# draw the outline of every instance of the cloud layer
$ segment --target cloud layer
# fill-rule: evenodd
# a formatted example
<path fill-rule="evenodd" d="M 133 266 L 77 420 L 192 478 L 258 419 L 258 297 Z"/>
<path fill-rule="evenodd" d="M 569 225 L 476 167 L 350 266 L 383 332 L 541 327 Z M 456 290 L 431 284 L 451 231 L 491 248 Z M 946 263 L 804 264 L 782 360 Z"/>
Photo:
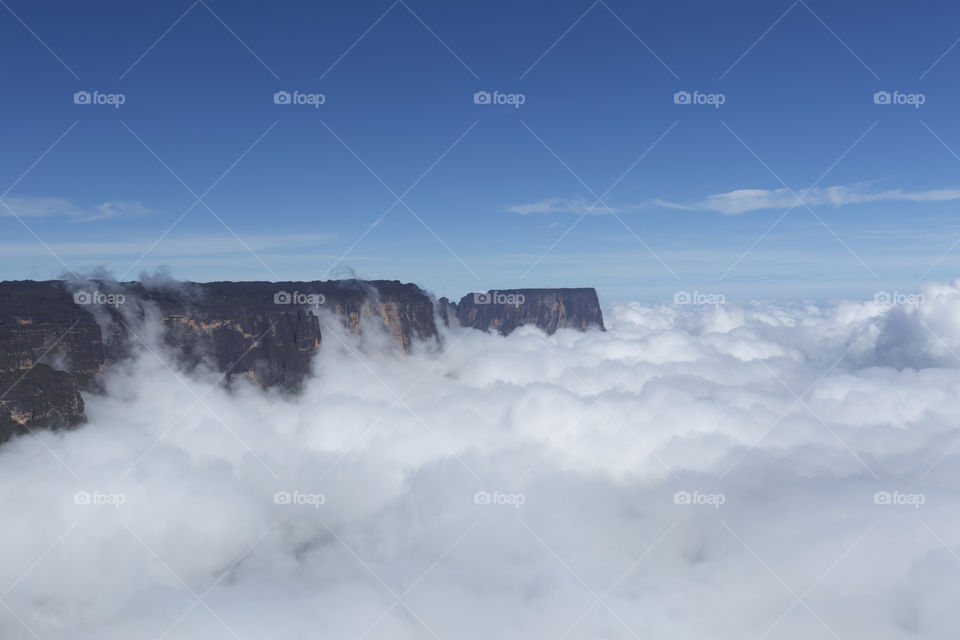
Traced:
<path fill-rule="evenodd" d="M 824 188 L 814 187 L 808 190 L 774 189 L 738 189 L 710 195 L 696 202 L 682 203 L 658 199 L 645 203 L 637 203 L 612 206 L 587 200 L 581 197 L 571 198 L 548 198 L 534 203 L 511 205 L 506 210 L 522 215 L 568 213 L 579 215 L 598 215 L 648 211 L 663 208 L 690 211 L 713 211 L 728 215 L 737 215 L 753 211 L 780 209 L 784 210 L 805 205 L 812 207 L 823 206 L 839 207 L 857 204 L 898 201 L 924 203 L 954 201 L 960 199 L 960 188 L 949 188 L 921 191 L 907 191 L 900 189 L 875 190 L 870 188 L 872 184 L 864 182 L 847 185 L 838 185 Z"/>
<path fill-rule="evenodd" d="M 787 188 L 773 189 L 741 189 L 707 196 L 704 200 L 689 205 L 663 204 L 684 209 L 715 211 L 728 215 L 736 215 L 756 210 L 785 209 L 806 206 L 825 206 L 840 207 L 855 204 L 895 201 L 908 202 L 940 202 L 960 200 L 960 189 L 952 188 L 922 191 L 905 191 L 901 189 L 893 189 L 878 191 L 869 189 L 867 184 L 859 183 L 852 185 L 840 185 L 823 188 L 816 187 L 809 190 L 793 191 Z"/>
<path fill-rule="evenodd" d="M 570 198 L 559 198 L 555 197 L 545 199 L 535 203 L 512 205 L 507 208 L 509 212 L 522 215 L 564 213 L 572 213 L 580 215 L 589 214 L 601 215 L 621 213 L 622 210 L 610 207 L 600 202 L 589 201 L 582 197 Z"/>
<path fill-rule="evenodd" d="M 117 217 L 138 217 L 150 213 L 150 209 L 138 202 L 118 201 L 107 201 L 88 206 L 79 205 L 69 198 L 53 197 L 10 197 L 4 200 L 5 206 L 0 211 L 2 216 L 15 215 L 22 218 L 61 218 L 76 222 L 86 222 Z"/>
<path fill-rule="evenodd" d="M 446 330 L 442 352 L 425 345 L 404 358 L 371 332 L 360 342 L 328 325 L 313 379 L 297 399 L 243 387 L 223 391 L 212 372 L 183 376 L 158 347 L 108 376 L 106 395 L 87 398 L 90 424 L 74 432 L 22 438 L 0 449 L 0 505 L 8 517 L 1 531 L 0 637 L 49 639 L 329 637 L 372 638 L 634 638 L 952 637 L 960 621 L 954 601 L 960 570 L 960 503 L 956 465 L 960 288 L 959 284 L 929 284 L 907 305 L 902 297 L 825 305 L 618 306 L 607 310 L 608 332 L 542 334 L 525 328 L 506 338 L 458 329 Z"/>

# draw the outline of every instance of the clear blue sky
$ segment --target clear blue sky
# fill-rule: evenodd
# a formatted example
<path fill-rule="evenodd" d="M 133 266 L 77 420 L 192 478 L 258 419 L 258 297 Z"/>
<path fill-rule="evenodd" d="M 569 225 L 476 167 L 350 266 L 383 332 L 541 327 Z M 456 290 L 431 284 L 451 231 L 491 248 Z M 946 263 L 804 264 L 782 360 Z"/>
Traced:
<path fill-rule="evenodd" d="M 666 299 L 678 289 L 722 292 L 729 297 L 869 296 L 879 289 L 910 288 L 920 279 L 956 277 L 960 250 L 948 251 L 960 234 L 960 89 L 959 6 L 949 2 L 738 2 L 626 2 L 622 0 L 477 3 L 417 0 L 364 2 L 37 2 L 5 0 L 0 15 L 3 152 L 0 167 L 0 279 L 47 278 L 100 265 L 127 279 L 165 264 L 180 279 L 315 279 L 346 274 L 416 282 L 443 295 L 515 286 L 597 286 L 605 299 Z M 276 91 L 324 94 L 324 105 L 274 104 Z M 477 91 L 523 94 L 523 105 L 474 104 Z M 73 103 L 77 91 L 122 94 L 123 105 Z M 722 94 L 723 105 L 674 103 L 677 91 Z M 878 90 L 902 97 L 919 93 L 924 104 L 874 104 Z M 811 185 L 803 203 L 785 211 Z"/>

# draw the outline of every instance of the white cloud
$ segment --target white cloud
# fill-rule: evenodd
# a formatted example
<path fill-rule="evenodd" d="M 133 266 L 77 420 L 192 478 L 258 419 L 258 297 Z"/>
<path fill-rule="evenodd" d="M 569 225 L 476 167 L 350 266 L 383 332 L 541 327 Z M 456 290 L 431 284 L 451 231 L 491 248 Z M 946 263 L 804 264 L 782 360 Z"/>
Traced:
<path fill-rule="evenodd" d="M 620 305 L 607 310 L 608 332 L 542 334 L 525 328 L 507 338 L 457 329 L 446 331 L 442 353 L 426 347 L 401 358 L 368 331 L 364 345 L 328 325 L 314 376 L 298 399 L 249 389 L 209 391 L 201 403 L 150 354 L 109 375 L 105 397 L 87 396 L 90 424 L 74 432 L 26 437 L 0 449 L 0 506 L 8 517 L 0 533 L 4 602 L 41 637 L 58 640 L 158 637 L 194 638 L 231 637 L 221 620 L 242 638 L 357 637 L 406 639 L 433 635 L 445 638 L 548 638 L 569 637 L 806 638 L 835 634 L 842 638 L 952 637 L 960 621 L 954 598 L 960 573 L 960 496 L 955 474 L 960 357 L 960 283 L 922 288 L 923 305 L 891 308 L 871 301 L 830 305 L 672 306 Z M 72 494 L 80 489 L 125 496 L 120 508 L 75 505 Z M 325 495 L 320 507 L 274 504 L 277 491 Z M 9 611 L 0 608 L 0 637 L 33 637 Z M 925 496 L 923 506 L 875 504 L 874 493 Z M 217 375 L 199 373 L 183 380 L 196 394 L 204 394 Z M 723 496 L 722 506 L 675 504 L 674 494 L 687 491 L 692 500 Z M 478 491 L 507 502 L 522 494 L 522 506 L 474 503 Z M 74 479 L 47 447 L 80 476 Z M 179 617 L 204 593 L 204 603 Z"/>
<path fill-rule="evenodd" d="M 226 234 L 197 234 L 167 237 L 158 243 L 150 255 L 156 257 L 195 256 L 207 256 L 240 253 L 249 255 L 248 247 L 254 251 L 267 251 L 309 247 L 326 242 L 335 236 L 331 234 L 242 234 L 243 244 L 235 235 Z M 56 255 L 67 257 L 87 257 L 92 259 L 121 256 L 138 256 L 153 244 L 156 238 L 145 237 L 136 240 L 52 242 L 45 243 Z M 37 255 L 36 247 L 22 243 L 0 243 L 0 254 L 6 257 L 21 256 L 28 257 Z"/>
<path fill-rule="evenodd" d="M 864 182 L 851 185 L 812 189 L 804 195 L 803 190 L 792 192 L 786 188 L 776 189 L 741 189 L 728 192 L 709 195 L 704 200 L 688 205 L 681 205 L 659 201 L 662 205 L 693 210 L 704 210 L 721 212 L 726 215 L 736 215 L 756 210 L 785 209 L 795 206 L 802 207 L 797 196 L 802 197 L 802 202 L 812 207 L 824 205 L 836 207 L 858 204 L 889 201 L 924 202 L 942 202 L 960 199 L 960 189 L 954 188 L 910 192 L 899 189 L 876 191 L 870 191 Z"/>
<path fill-rule="evenodd" d="M 921 191 L 905 191 L 901 189 L 871 190 L 870 183 L 862 182 L 849 185 L 840 185 L 823 188 L 814 188 L 804 194 L 803 189 L 792 193 L 788 188 L 772 189 L 738 189 L 727 192 L 708 195 L 704 199 L 690 203 L 674 202 L 659 198 L 647 202 L 612 206 L 599 205 L 591 209 L 593 202 L 582 198 L 549 198 L 534 203 L 508 206 L 508 211 L 522 215 L 537 214 L 571 213 L 579 215 L 586 213 L 600 215 L 604 214 L 646 211 L 662 208 L 690 211 L 715 211 L 727 215 L 737 215 L 752 211 L 801 207 L 798 197 L 809 206 L 830 206 L 837 207 L 858 204 L 892 201 L 919 202 L 946 202 L 960 199 L 960 188 L 950 188 Z"/>
<path fill-rule="evenodd" d="M 600 203 L 595 204 L 595 200 L 590 201 L 581 197 L 574 198 L 548 198 L 535 203 L 512 205 L 507 208 L 508 211 L 522 215 L 562 213 L 573 213 L 579 215 L 588 214 L 603 215 L 601 214 L 621 213 L 622 210 L 610 207 Z"/>
<path fill-rule="evenodd" d="M 9 197 L 4 200 L 9 209 L 0 206 L 0 216 L 11 216 L 10 210 L 19 217 L 26 218 L 67 218 L 75 222 L 86 222 L 115 217 L 132 217 L 146 215 L 150 210 L 139 202 L 121 201 L 107 201 L 88 206 L 79 205 L 68 198 L 50 197 Z"/>

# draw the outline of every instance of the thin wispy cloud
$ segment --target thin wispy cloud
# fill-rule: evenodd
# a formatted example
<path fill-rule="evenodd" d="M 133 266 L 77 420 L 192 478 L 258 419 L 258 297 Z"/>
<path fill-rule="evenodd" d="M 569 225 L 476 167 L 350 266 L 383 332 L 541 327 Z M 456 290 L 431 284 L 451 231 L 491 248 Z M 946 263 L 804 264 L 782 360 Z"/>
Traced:
<path fill-rule="evenodd" d="M 507 207 L 508 212 L 522 215 L 568 213 L 580 215 L 587 214 L 593 214 L 600 215 L 623 212 L 623 209 L 607 206 L 601 203 L 595 203 L 582 197 L 566 198 L 552 197 L 533 203 L 512 205 Z"/>
<path fill-rule="evenodd" d="M 40 196 L 42 197 L 11 197 L 4 200 L 15 214 L 22 218 L 65 218 L 72 222 L 87 222 L 109 218 L 124 217 L 139 217 L 150 213 L 151 209 L 136 201 L 106 201 L 89 205 L 81 205 L 68 198 Z M 0 216 L 10 217 L 12 214 L 5 208 L 0 208 Z"/>
<path fill-rule="evenodd" d="M 235 237 L 229 234 L 197 234 L 193 235 L 166 238 L 156 246 L 152 254 L 161 257 L 182 256 L 192 256 L 197 257 L 249 252 Z M 49 248 L 58 255 L 83 258 L 95 258 L 138 255 L 153 242 L 148 236 L 136 239 L 62 242 L 48 243 Z M 287 251 L 294 249 L 306 249 L 328 241 L 336 236 L 329 234 L 291 234 L 251 235 L 243 241 L 256 252 Z M 17 256 L 27 257 L 36 254 L 36 247 L 28 244 L 14 242 L 0 244 L 0 254 L 8 257 Z"/>
<path fill-rule="evenodd" d="M 906 191 L 902 189 L 870 190 L 867 182 L 812 189 L 805 194 L 803 190 L 792 191 L 786 188 L 772 189 L 739 189 L 717 194 L 712 194 L 701 200 L 690 204 L 684 204 L 658 200 L 657 204 L 670 208 L 697 211 L 715 211 L 727 215 L 737 215 L 757 210 L 786 209 L 792 206 L 825 206 L 840 207 L 858 204 L 897 201 L 925 203 L 951 201 L 960 199 L 960 188 L 950 188 L 920 191 Z"/>
<path fill-rule="evenodd" d="M 600 215 L 636 212 L 654 212 L 665 208 L 684 211 L 711 211 L 729 215 L 738 215 L 754 211 L 785 209 L 795 206 L 829 206 L 837 208 L 850 205 L 897 201 L 923 203 L 947 202 L 960 199 L 960 188 L 948 188 L 918 191 L 909 191 L 902 189 L 871 190 L 869 181 L 838 186 L 792 191 L 786 188 L 772 189 L 739 189 L 708 195 L 700 200 L 684 203 L 659 198 L 643 202 L 612 205 L 596 204 L 582 197 L 567 198 L 553 197 L 531 203 L 511 205 L 506 210 L 520 215 L 543 214 L 589 214 Z"/>

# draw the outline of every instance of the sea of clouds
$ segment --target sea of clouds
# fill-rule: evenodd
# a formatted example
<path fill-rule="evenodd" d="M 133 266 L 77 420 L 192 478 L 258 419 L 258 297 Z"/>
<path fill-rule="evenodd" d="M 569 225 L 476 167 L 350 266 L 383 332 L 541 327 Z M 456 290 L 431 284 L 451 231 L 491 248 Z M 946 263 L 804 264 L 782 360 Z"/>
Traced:
<path fill-rule="evenodd" d="M 297 398 L 236 383 L 226 390 L 213 372 L 181 373 L 158 345 L 106 376 L 106 393 L 86 396 L 89 423 L 76 431 L 22 437 L 0 448 L 0 638 L 59 640 L 269 638 L 413 639 L 564 638 L 953 638 L 960 627 L 960 473 L 960 281 L 923 286 L 912 299 L 894 296 L 826 304 L 619 305 L 606 310 L 607 332 L 518 330 L 507 338 L 465 329 L 443 329 L 443 349 L 424 343 L 405 357 L 369 331 L 362 340 L 328 325 L 313 376 Z"/>

